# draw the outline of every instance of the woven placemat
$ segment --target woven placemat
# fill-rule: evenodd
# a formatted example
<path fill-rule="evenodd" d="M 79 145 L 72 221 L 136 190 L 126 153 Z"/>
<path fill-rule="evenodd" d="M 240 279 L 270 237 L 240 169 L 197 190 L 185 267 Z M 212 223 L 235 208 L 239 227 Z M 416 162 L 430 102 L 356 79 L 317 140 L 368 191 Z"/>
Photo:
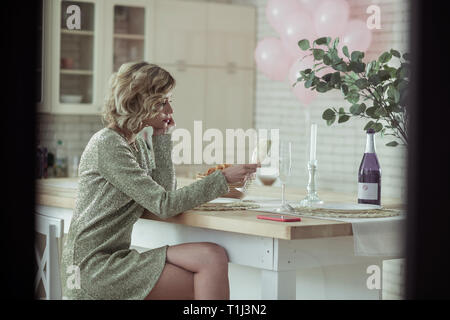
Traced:
<path fill-rule="evenodd" d="M 397 216 L 401 214 L 401 210 L 383 208 L 377 209 L 355 210 L 344 210 L 336 209 L 318 208 L 298 207 L 294 207 L 297 214 L 306 216 L 317 217 L 343 218 L 377 218 Z"/>
<path fill-rule="evenodd" d="M 205 203 L 193 209 L 195 210 L 206 211 L 226 211 L 241 210 L 256 209 L 260 208 L 260 205 L 256 204 L 253 200 L 241 200 L 243 201 L 238 201 L 227 203 Z"/>

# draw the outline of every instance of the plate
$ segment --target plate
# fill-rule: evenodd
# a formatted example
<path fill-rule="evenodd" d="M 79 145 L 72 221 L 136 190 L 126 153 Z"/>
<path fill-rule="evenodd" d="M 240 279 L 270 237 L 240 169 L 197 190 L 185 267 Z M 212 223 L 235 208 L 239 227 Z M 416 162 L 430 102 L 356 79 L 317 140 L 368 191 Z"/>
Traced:
<path fill-rule="evenodd" d="M 380 209 L 383 207 L 379 205 L 366 204 L 352 203 L 325 203 L 321 205 L 313 205 L 313 207 L 318 208 L 330 209 L 339 210 L 365 210 L 376 209 Z"/>

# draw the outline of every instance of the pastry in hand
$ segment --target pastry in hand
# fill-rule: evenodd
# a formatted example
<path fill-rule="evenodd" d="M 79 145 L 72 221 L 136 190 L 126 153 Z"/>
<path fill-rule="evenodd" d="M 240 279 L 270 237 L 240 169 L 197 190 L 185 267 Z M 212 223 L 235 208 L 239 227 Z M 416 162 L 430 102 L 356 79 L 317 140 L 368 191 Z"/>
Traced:
<path fill-rule="evenodd" d="M 215 167 L 209 168 L 206 174 L 204 175 L 209 175 L 217 170 L 222 170 L 231 166 L 233 165 L 230 164 L 220 164 Z"/>

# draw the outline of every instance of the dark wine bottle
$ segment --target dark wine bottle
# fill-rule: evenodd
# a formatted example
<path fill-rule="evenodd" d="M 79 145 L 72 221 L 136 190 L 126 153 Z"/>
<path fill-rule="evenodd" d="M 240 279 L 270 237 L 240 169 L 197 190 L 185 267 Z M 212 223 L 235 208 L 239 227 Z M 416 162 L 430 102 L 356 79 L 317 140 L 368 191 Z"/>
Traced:
<path fill-rule="evenodd" d="M 375 145 L 375 131 L 372 129 L 368 129 L 367 132 L 366 149 L 359 168 L 358 181 L 358 203 L 368 204 L 381 205 L 381 168 L 376 154 Z"/>

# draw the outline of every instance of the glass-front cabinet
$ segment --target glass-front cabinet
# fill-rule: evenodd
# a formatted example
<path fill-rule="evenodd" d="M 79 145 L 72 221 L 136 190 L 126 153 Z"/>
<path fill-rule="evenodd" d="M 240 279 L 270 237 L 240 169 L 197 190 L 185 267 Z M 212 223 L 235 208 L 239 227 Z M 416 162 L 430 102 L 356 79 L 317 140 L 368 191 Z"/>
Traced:
<path fill-rule="evenodd" d="M 145 51 L 145 8 L 141 7 L 133 7 L 118 5 L 114 5 L 113 34 L 114 43 L 113 46 L 113 72 L 118 71 L 119 67 L 124 63 L 131 61 L 143 60 Z"/>
<path fill-rule="evenodd" d="M 152 13 L 153 0 L 79 0 L 75 1 L 57 0 L 45 0 L 48 14 L 49 41 L 44 45 L 49 46 L 47 61 L 51 62 L 46 67 L 50 76 L 46 84 L 50 93 L 41 111 L 62 114 L 100 114 L 111 74 L 117 71 L 123 63 L 131 61 L 151 61 L 150 35 L 152 34 Z"/>
<path fill-rule="evenodd" d="M 51 35 L 51 65 L 50 78 L 46 85 L 51 85 L 51 99 L 45 103 L 51 105 L 45 109 L 53 113 L 72 114 L 97 114 L 101 109 L 102 98 L 99 90 L 102 81 L 101 49 L 102 51 L 103 32 L 99 22 L 104 18 L 102 12 L 102 1 L 94 0 L 80 0 L 74 1 L 56 0 L 50 0 L 52 34 Z"/>
<path fill-rule="evenodd" d="M 43 66 L 43 55 L 44 29 L 43 25 L 44 25 L 43 17 L 44 17 L 44 0 L 38 0 L 38 27 L 36 31 L 37 32 L 38 46 L 38 50 L 36 58 L 36 102 L 39 109 L 43 99 L 43 81 L 44 77 Z"/>
<path fill-rule="evenodd" d="M 143 0 L 109 0 L 105 2 L 105 14 L 107 18 L 105 21 L 105 52 L 103 57 L 105 80 L 103 84 L 103 90 L 106 92 L 109 82 L 108 80 L 113 73 L 118 71 L 121 65 L 127 62 L 140 61 L 152 61 L 151 42 L 153 33 L 153 1 Z"/>
<path fill-rule="evenodd" d="M 95 27 L 94 23 L 95 7 L 95 3 L 84 3 L 68 1 L 62 1 L 61 5 L 60 51 L 60 67 L 59 72 L 60 76 L 59 99 L 59 103 L 68 103 L 93 104 L 94 49 Z M 79 18 L 75 17 L 79 14 Z"/>

